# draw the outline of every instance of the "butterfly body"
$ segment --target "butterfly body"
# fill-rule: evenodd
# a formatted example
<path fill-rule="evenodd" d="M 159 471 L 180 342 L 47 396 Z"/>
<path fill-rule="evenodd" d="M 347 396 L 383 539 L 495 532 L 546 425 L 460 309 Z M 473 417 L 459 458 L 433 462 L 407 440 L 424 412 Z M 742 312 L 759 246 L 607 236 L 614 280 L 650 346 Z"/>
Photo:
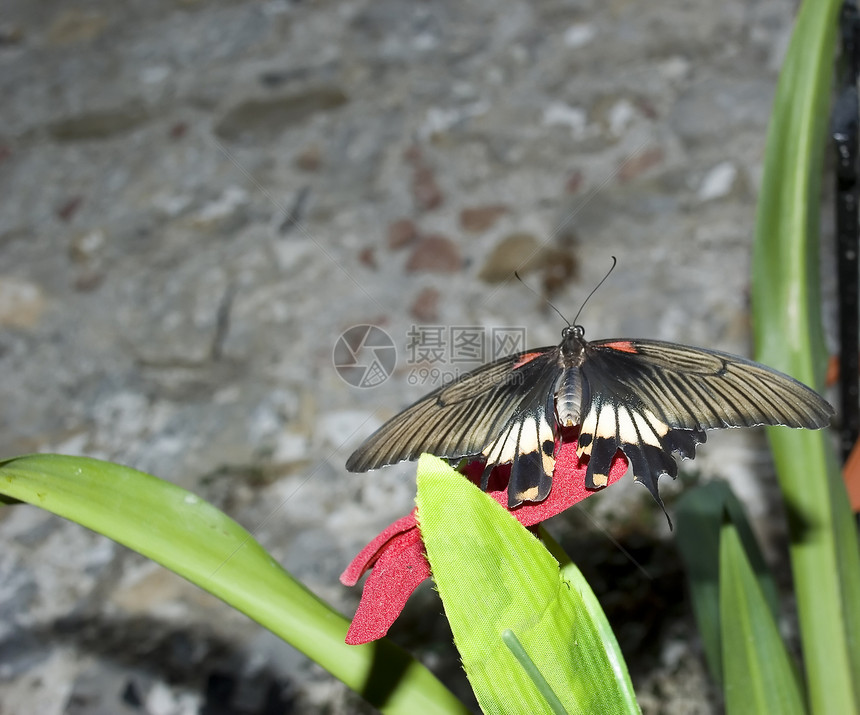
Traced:
<path fill-rule="evenodd" d="M 577 326 L 564 330 L 562 343 L 559 347 L 561 367 L 563 371 L 558 380 L 555 392 L 556 402 L 556 415 L 558 423 L 565 427 L 573 427 L 578 424 L 582 415 L 582 409 L 588 397 L 585 393 L 585 385 L 579 369 L 585 360 L 586 343 L 582 329 Z"/>
<path fill-rule="evenodd" d="M 692 460 L 697 445 L 706 441 L 705 429 L 767 424 L 816 429 L 828 425 L 833 408 L 810 388 L 784 374 L 753 361 L 725 353 L 652 340 L 619 339 L 588 342 L 580 325 L 565 327 L 560 344 L 508 356 L 466 374 L 428 394 L 384 424 L 348 458 L 347 469 L 360 472 L 419 456 L 423 451 L 451 459 L 470 457 L 486 459 L 481 488 L 486 489 L 492 469 L 498 464 L 512 464 L 507 495 L 511 508 L 524 501 L 542 501 L 550 492 L 557 443 L 563 431 L 577 429 L 577 456 L 588 459 L 586 486 L 595 489 L 606 485 L 611 462 L 619 450 L 625 454 L 636 480 L 642 482 L 662 506 L 656 484 L 661 474 L 678 475 L 673 452 Z"/>

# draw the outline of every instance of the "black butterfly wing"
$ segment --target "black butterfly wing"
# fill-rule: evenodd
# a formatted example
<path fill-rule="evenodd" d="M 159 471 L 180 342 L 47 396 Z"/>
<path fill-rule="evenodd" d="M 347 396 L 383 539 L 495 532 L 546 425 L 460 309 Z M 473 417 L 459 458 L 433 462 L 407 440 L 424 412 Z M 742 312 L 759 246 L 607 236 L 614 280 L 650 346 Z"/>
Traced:
<path fill-rule="evenodd" d="M 619 448 L 627 455 L 636 479 L 647 486 L 658 502 L 657 481 L 662 473 L 675 477 L 678 469 L 671 452 L 687 458 L 694 458 L 696 445 L 705 441 L 705 430 L 713 428 L 777 425 L 814 429 L 828 425 L 833 408 L 815 392 L 793 378 L 758 363 L 725 353 L 657 341 L 639 340 L 609 340 L 587 343 L 585 359 L 581 368 L 593 399 L 582 419 L 578 453 L 591 455 L 586 479 L 589 486 L 602 486 L 614 453 Z"/>
<path fill-rule="evenodd" d="M 347 470 L 361 472 L 401 461 L 415 459 L 423 452 L 446 458 L 459 458 L 484 454 L 489 467 L 510 461 L 512 468 L 509 484 L 509 501 L 516 505 L 524 499 L 537 500 L 545 498 L 549 491 L 554 463 L 551 448 L 548 456 L 545 450 L 546 442 L 554 446 L 555 432 L 553 387 L 559 372 L 557 347 L 548 347 L 506 357 L 470 372 L 430 393 L 392 418 L 369 437 L 346 461 Z"/>
<path fill-rule="evenodd" d="M 554 455 L 557 426 L 555 415 L 555 385 L 560 373 L 557 361 L 543 367 L 535 366 L 534 370 L 524 374 L 521 386 L 521 398 L 517 407 L 508 419 L 501 432 L 483 451 L 486 461 L 481 486 L 486 491 L 491 471 L 496 464 L 512 463 L 508 484 L 508 505 L 511 509 L 524 501 L 540 502 L 547 497 L 551 488 L 555 461 Z"/>
<path fill-rule="evenodd" d="M 812 389 L 785 374 L 761 364 L 730 354 L 658 341 L 642 340 L 588 342 L 586 365 L 600 372 L 601 376 L 628 385 L 655 414 L 669 426 L 690 429 L 702 429 L 764 425 L 781 425 L 799 428 L 817 429 L 827 425 L 833 413 L 832 407 Z"/>

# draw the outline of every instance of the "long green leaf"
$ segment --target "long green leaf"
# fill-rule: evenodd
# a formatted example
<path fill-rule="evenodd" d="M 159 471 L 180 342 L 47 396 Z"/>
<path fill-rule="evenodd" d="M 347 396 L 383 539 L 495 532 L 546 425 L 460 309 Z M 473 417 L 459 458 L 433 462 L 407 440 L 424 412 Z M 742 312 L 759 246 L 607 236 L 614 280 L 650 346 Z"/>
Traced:
<path fill-rule="evenodd" d="M 807 0 L 802 4 L 777 90 L 769 134 L 757 221 L 753 273 L 754 330 L 758 359 L 813 385 L 821 385 L 825 358 L 818 285 L 818 250 L 819 190 L 831 84 L 839 0 Z M 768 431 L 790 520 L 792 561 L 811 709 L 819 715 L 860 711 L 860 564 L 856 533 L 833 450 L 826 433 L 773 428 Z"/>
<path fill-rule="evenodd" d="M 385 640 L 363 646 L 347 646 L 344 641 L 349 622 L 284 571 L 240 525 L 198 497 L 170 483 L 132 469 L 93 459 L 55 455 L 34 455 L 0 462 L 0 494 L 40 507 L 92 529 L 156 561 L 228 603 L 299 649 L 385 713 L 462 713 L 469 712 L 429 671 L 400 649 Z"/>
<path fill-rule="evenodd" d="M 639 713 L 627 673 L 614 648 L 604 642 L 602 630 L 589 611 L 594 607 L 576 585 L 563 579 L 557 563 L 542 544 L 495 501 L 437 458 L 422 455 L 418 468 L 418 510 L 420 527 L 434 577 L 467 673 L 484 713 L 555 713 L 562 709 L 569 713 Z"/>
<path fill-rule="evenodd" d="M 742 545 L 737 529 L 731 522 L 726 522 L 720 532 L 719 545 L 720 580 L 719 597 L 726 710 L 729 715 L 803 715 L 805 711 L 803 694 L 793 665 L 781 638 L 771 609 L 765 598 Z"/>
<path fill-rule="evenodd" d="M 599 601 L 580 570 L 558 544 L 541 525 L 539 529 L 540 538 L 550 553 L 559 562 L 562 579 L 579 594 L 594 626 L 597 630 L 616 680 L 620 685 L 621 696 L 625 699 L 623 712 L 638 712 L 638 705 L 628 671 L 619 644 Z"/>
<path fill-rule="evenodd" d="M 683 561 L 689 584 L 693 608 L 709 667 L 716 681 L 722 683 L 723 648 L 720 621 L 720 547 L 723 525 L 727 516 L 736 528 L 770 610 L 775 618 L 778 614 L 777 590 L 757 543 L 742 506 L 727 483 L 712 482 L 686 491 L 678 501 L 675 508 L 676 542 Z"/>

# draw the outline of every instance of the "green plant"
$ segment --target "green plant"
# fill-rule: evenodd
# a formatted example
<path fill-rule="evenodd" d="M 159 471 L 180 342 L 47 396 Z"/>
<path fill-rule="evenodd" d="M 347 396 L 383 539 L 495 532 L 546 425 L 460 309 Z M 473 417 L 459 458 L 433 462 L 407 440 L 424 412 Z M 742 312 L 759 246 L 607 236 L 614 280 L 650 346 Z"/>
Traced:
<path fill-rule="evenodd" d="M 750 535 L 739 508 L 726 496 L 708 495 L 708 508 L 692 491 L 679 508 L 679 537 L 691 545 L 686 555 L 699 623 L 713 674 L 724 683 L 728 712 L 809 712 L 822 714 L 860 712 L 860 562 L 856 529 L 829 434 L 769 427 L 768 433 L 789 523 L 791 561 L 806 676 L 803 680 L 785 653 L 776 625 L 773 592 L 754 547 L 740 548 L 737 529 Z M 756 358 L 814 386 L 822 387 L 826 359 L 821 321 L 822 308 L 818 284 L 819 193 L 827 128 L 839 1 L 805 2 L 799 13 L 775 97 L 758 208 L 752 279 L 753 314 Z M 759 578 L 750 578 L 752 561 Z M 773 608 L 762 607 L 769 599 Z"/>

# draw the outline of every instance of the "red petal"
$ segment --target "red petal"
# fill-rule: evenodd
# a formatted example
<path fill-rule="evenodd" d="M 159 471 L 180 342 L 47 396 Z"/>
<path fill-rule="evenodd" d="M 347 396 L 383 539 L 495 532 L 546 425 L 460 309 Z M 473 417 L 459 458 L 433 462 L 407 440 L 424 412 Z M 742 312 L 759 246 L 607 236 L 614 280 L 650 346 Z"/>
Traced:
<path fill-rule="evenodd" d="M 374 567 L 365 584 L 360 602 L 345 639 L 346 644 L 356 645 L 373 641 L 385 635 L 393 622 L 399 616 L 409 597 L 421 582 L 430 576 L 430 568 L 426 558 L 419 530 L 414 527 L 389 539 L 376 556 Z M 414 522 L 414 512 L 410 516 Z"/>
<path fill-rule="evenodd" d="M 347 634 L 346 644 L 356 645 L 372 641 L 384 636 L 404 607 L 407 600 L 421 582 L 430 576 L 430 570 L 417 524 L 416 510 L 389 526 L 364 548 L 341 575 L 340 579 L 343 585 L 354 586 L 368 569 L 373 569 L 365 584 L 360 602 Z M 584 485 L 587 460 L 581 462 L 576 455 L 577 441 L 560 442 L 557 452 L 552 488 L 547 499 L 539 503 L 525 503 L 510 511 L 524 526 L 532 526 L 557 514 L 598 491 L 586 489 Z M 627 472 L 627 460 L 619 450 L 613 460 L 608 477 L 608 485 L 620 479 Z M 470 478 L 479 479 L 484 465 L 475 461 L 464 470 Z M 503 507 L 507 505 L 507 489 L 489 492 Z M 498 469 L 509 469 L 509 465 Z"/>
<path fill-rule="evenodd" d="M 353 560 L 340 577 L 341 583 L 347 586 L 354 586 L 365 572 L 371 568 L 382 556 L 384 551 L 389 547 L 397 536 L 417 527 L 416 508 L 411 513 L 395 522 L 385 529 L 366 546 L 362 550 Z"/>

